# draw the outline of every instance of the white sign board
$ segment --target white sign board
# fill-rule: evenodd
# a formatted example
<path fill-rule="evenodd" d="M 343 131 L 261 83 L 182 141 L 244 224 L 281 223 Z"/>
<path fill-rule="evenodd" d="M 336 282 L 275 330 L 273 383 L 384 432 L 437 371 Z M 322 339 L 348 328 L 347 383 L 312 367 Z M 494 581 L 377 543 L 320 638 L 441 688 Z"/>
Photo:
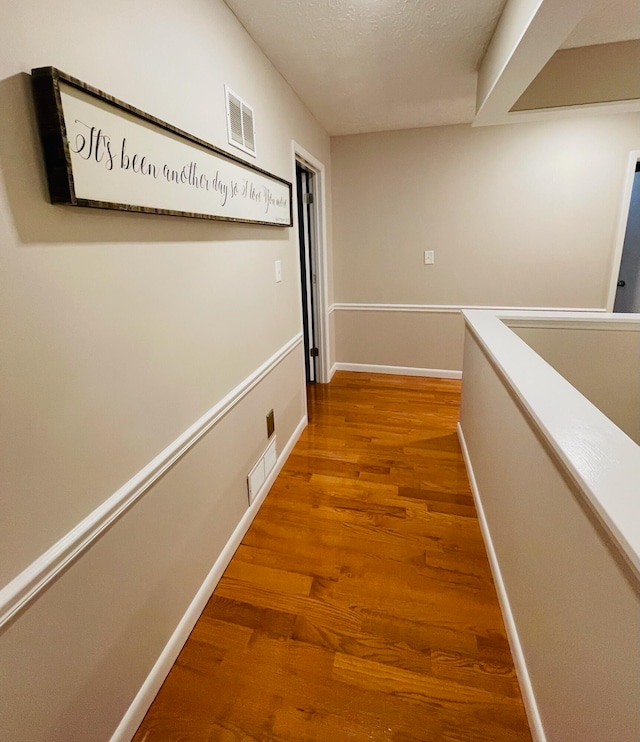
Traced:
<path fill-rule="evenodd" d="M 287 226 L 292 224 L 290 184 L 239 159 L 50 68 L 34 71 L 34 92 L 53 202 L 97 207 Z M 53 104 L 62 127 L 57 139 L 51 111 Z M 66 164 L 66 173 L 53 165 L 63 157 Z"/>

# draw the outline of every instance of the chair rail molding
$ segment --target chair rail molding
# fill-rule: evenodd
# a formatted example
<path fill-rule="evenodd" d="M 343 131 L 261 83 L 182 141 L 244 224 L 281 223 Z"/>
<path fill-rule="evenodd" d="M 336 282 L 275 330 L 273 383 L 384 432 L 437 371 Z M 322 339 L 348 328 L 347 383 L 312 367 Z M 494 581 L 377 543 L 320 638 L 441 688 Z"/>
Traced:
<path fill-rule="evenodd" d="M 112 495 L 0 590 L 0 630 L 25 609 L 56 576 L 74 562 L 108 527 L 125 513 L 131 506 L 148 492 L 154 483 L 245 397 L 286 357 L 302 343 L 302 333 L 298 333 L 251 374 L 247 377 Z"/>
<path fill-rule="evenodd" d="M 429 313 L 457 313 L 468 310 L 509 311 L 532 312 L 592 312 L 602 313 L 607 312 L 606 308 L 577 308 L 543 307 L 492 306 L 476 305 L 451 305 L 429 304 L 405 304 L 383 303 L 335 303 L 330 307 L 329 312 L 342 311 L 349 311 Z"/>

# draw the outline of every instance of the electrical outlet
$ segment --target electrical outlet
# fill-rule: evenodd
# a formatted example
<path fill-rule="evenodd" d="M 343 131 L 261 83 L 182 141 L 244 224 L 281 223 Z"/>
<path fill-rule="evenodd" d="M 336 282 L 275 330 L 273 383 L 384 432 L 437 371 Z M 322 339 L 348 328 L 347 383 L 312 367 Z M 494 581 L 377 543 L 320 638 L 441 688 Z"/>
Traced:
<path fill-rule="evenodd" d="M 424 253 L 424 264 L 427 265 L 433 265 L 435 262 L 434 251 L 432 250 L 426 250 Z"/>
<path fill-rule="evenodd" d="M 266 417 L 267 430 L 268 438 L 272 436 L 275 431 L 275 426 L 274 411 L 273 409 L 269 411 Z"/>

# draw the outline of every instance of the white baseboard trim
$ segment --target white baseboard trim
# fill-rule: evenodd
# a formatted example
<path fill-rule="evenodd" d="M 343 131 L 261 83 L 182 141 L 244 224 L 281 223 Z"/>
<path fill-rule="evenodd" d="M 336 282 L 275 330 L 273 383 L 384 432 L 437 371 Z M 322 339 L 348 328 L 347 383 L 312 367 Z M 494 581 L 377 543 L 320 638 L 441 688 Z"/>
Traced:
<path fill-rule="evenodd" d="M 300 332 L 214 406 L 117 491 L 9 583 L 0 590 L 0 628 L 15 617 L 63 570 L 82 554 L 104 531 L 150 489 L 154 483 L 274 369 L 278 364 L 303 341 Z"/>
<path fill-rule="evenodd" d="M 458 313 L 464 310 L 518 311 L 525 312 L 555 312 L 602 313 L 607 312 L 606 308 L 581 308 L 539 307 L 497 306 L 467 305 L 446 305 L 410 304 L 355 303 L 335 303 L 330 307 L 329 312 L 341 311 L 396 312 L 425 313 Z"/>
<path fill-rule="evenodd" d="M 273 484 L 307 424 L 307 418 L 305 414 L 281 452 L 273 469 L 235 529 L 166 645 L 123 718 L 111 738 L 111 742 L 130 742 L 156 696 L 219 581 L 255 517 Z"/>
<path fill-rule="evenodd" d="M 338 369 L 338 364 L 334 363 L 330 370 L 329 377 L 328 381 L 330 382 L 333 377 Z"/>
<path fill-rule="evenodd" d="M 457 431 L 459 440 L 467 470 L 482 533 L 501 609 L 528 720 L 534 742 L 547 742 L 546 736 L 537 704 L 513 614 L 485 515 L 480 493 L 462 428 L 458 422 Z"/>
<path fill-rule="evenodd" d="M 462 371 L 457 370 L 437 369 L 424 368 L 367 364 L 345 363 L 335 363 L 332 371 L 332 375 L 337 370 L 359 372 L 414 376 L 434 378 L 453 379 L 462 379 Z"/>

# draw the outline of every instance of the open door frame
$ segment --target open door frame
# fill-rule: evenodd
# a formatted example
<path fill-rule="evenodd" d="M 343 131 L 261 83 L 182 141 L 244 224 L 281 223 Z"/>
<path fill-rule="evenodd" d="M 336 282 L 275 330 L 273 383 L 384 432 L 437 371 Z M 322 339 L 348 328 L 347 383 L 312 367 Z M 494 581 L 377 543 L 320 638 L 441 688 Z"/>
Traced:
<path fill-rule="evenodd" d="M 330 379 L 330 337 L 328 307 L 328 279 L 326 233 L 326 186 L 324 165 L 294 140 L 292 140 L 293 170 L 295 176 L 296 162 L 300 162 L 304 167 L 312 172 L 315 178 L 315 197 L 313 205 L 314 213 L 313 225 L 314 233 L 313 249 L 315 253 L 316 277 L 316 312 L 317 316 L 316 337 L 318 350 L 317 383 L 328 383 Z M 294 208 L 294 224 L 292 232 L 298 236 L 298 220 L 297 209 Z M 297 204 L 298 198 L 296 177 L 293 177 L 293 201 Z M 299 306 L 302 313 L 302 292 L 299 286 Z"/>
<path fill-rule="evenodd" d="M 628 219 L 635 173 L 636 165 L 640 159 L 640 150 L 635 150 L 630 153 L 628 160 L 623 193 L 621 202 L 617 229 L 616 233 L 607 301 L 606 308 L 606 312 L 613 312 L 616 295 L 618 278 L 620 270 L 623 249 Z"/>

